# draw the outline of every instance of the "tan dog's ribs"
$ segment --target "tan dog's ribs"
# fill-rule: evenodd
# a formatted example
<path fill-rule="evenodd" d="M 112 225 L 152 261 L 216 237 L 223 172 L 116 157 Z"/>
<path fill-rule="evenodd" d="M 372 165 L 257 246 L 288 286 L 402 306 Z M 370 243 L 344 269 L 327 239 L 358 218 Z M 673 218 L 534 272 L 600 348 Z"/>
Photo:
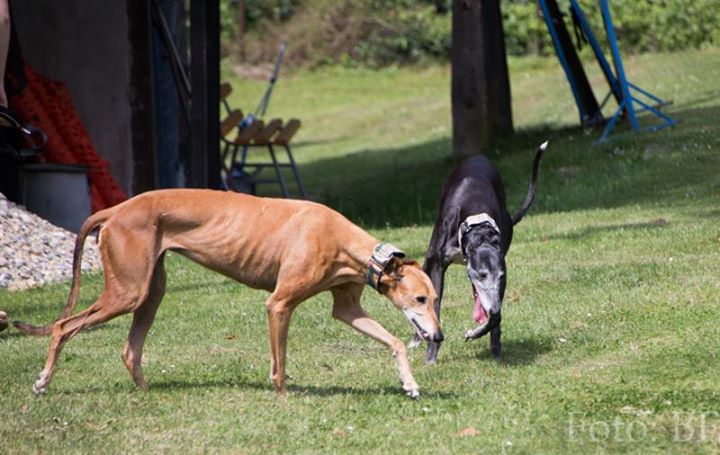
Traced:
<path fill-rule="evenodd" d="M 51 380 L 60 353 L 65 343 L 81 330 L 133 311 L 133 321 L 121 357 L 137 387 L 147 389 L 141 365 L 144 342 L 165 292 L 166 278 L 164 258 L 166 250 L 174 250 L 200 264 L 250 286 L 271 291 L 266 303 L 271 358 L 270 378 L 279 393 L 285 392 L 286 349 L 289 325 L 295 308 L 306 299 L 324 291 L 332 291 L 334 302 L 332 316 L 360 332 L 388 346 L 396 357 L 403 388 L 409 396 L 418 397 L 419 389 L 412 375 L 405 346 L 367 315 L 359 303 L 366 280 L 369 260 L 377 240 L 333 210 L 316 203 L 265 198 L 208 190 L 161 190 L 142 194 L 110 209 L 92 215 L 82 226 L 75 245 L 72 288 L 60 319 L 41 328 L 17 321 L 14 325 L 22 331 L 35 335 L 52 334 L 47 361 L 32 389 L 37 393 L 45 392 Z M 436 297 L 432 284 L 415 261 L 395 259 L 380 278 L 378 290 L 403 312 L 419 334 L 429 339 L 442 340 L 442 335 L 432 303 Z M 97 301 L 87 309 L 71 315 L 78 298 L 83 244 L 88 234 L 100 225 L 99 244 L 106 286 Z"/>

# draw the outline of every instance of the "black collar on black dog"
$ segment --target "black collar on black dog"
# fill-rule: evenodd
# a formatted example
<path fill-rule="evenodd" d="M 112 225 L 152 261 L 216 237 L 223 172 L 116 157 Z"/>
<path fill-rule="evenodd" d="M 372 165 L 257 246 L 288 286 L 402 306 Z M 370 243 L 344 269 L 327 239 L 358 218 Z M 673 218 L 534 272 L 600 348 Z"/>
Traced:
<path fill-rule="evenodd" d="M 486 213 L 482 213 L 469 216 L 460 224 L 458 231 L 458 242 L 461 253 L 465 259 L 465 255 L 462 243 L 462 237 L 475 226 L 483 224 L 487 224 L 500 235 L 500 230 L 494 219 Z"/>
<path fill-rule="evenodd" d="M 378 290 L 382 275 L 395 257 L 400 258 L 405 258 L 405 253 L 390 243 L 382 242 L 377 245 L 374 249 L 368 264 L 367 284 L 377 290 Z"/>

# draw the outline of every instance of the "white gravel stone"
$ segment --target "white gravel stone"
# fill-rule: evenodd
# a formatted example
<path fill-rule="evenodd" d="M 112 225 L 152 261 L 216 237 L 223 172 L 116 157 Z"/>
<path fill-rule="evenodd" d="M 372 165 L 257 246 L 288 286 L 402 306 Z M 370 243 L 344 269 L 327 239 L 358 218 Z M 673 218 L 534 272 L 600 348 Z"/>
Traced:
<path fill-rule="evenodd" d="M 46 284 L 66 280 L 72 278 L 72 257 L 76 235 L 54 225 L 36 215 L 29 212 L 23 207 L 9 201 L 0 193 L 0 289 L 21 290 Z M 95 238 L 89 236 L 85 243 L 82 265 L 82 270 L 87 272 L 101 270 L 101 266 Z"/>

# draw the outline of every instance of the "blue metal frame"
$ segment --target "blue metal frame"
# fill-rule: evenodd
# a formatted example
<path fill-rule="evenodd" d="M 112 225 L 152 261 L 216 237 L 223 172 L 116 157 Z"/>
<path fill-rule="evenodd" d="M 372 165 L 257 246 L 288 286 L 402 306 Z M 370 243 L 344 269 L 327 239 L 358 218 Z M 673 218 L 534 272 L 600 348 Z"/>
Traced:
<path fill-rule="evenodd" d="M 605 97 L 600 106 L 604 107 L 611 95 L 615 96 L 619 106 L 608 122 L 605 129 L 597 142 L 605 142 L 621 116 L 626 115 L 634 131 L 641 131 L 637 117 L 638 113 L 649 111 L 661 119 L 662 123 L 645 128 L 644 130 L 655 131 L 666 127 L 676 125 L 676 121 L 662 112 L 658 108 L 670 103 L 637 86 L 628 80 L 625 72 L 609 10 L 608 0 L 599 0 L 601 10 L 605 25 L 608 41 L 611 49 L 615 72 L 614 72 L 588 22 L 584 13 L 577 0 L 570 0 L 570 5 L 578 20 L 579 24 L 586 36 L 596 58 L 610 86 L 610 93 Z M 580 123 L 588 116 L 581 102 L 578 91 L 577 83 L 573 77 L 566 57 L 559 40 L 555 26 L 550 16 L 545 0 L 539 0 L 539 4 L 543 13 L 544 19 L 548 27 L 556 53 L 564 70 L 572 91 L 580 116 Z M 649 102 L 643 101 L 631 93 L 631 89 L 650 100 Z M 636 109 L 635 104 L 639 105 L 641 109 Z"/>
<path fill-rule="evenodd" d="M 558 36 L 547 7 L 545 0 L 539 0 L 539 3 L 542 10 L 544 19 L 548 27 L 556 53 L 564 70 L 572 91 L 580 116 L 580 123 L 583 124 L 583 119 L 589 117 L 589 113 L 585 112 L 584 108 L 580 100 L 576 81 L 573 77 L 566 57 L 562 49 Z"/>
<path fill-rule="evenodd" d="M 640 112 L 649 111 L 659 117 L 663 122 L 643 129 L 649 131 L 656 131 L 663 128 L 675 125 L 676 121 L 656 108 L 668 103 L 635 85 L 628 81 L 626 75 L 622 61 L 609 9 L 608 0 L 600 0 L 601 11 L 604 19 L 608 38 L 617 74 L 617 79 L 619 83 L 622 95 L 622 100 L 618 108 L 608 123 L 598 142 L 605 142 L 612 131 L 617 121 L 625 112 L 634 131 L 640 131 L 639 123 L 636 114 Z M 657 103 L 656 107 L 652 106 L 632 95 L 630 90 L 631 88 Z M 636 112 L 634 103 L 638 104 L 643 107 Z"/>
<path fill-rule="evenodd" d="M 610 86 L 611 92 L 615 97 L 619 104 L 622 99 L 622 94 L 618 82 L 604 53 L 595 35 L 586 18 L 586 17 L 577 0 L 570 0 L 570 6 L 578 19 L 579 24 L 583 31 L 604 74 Z M 608 99 L 607 96 L 601 104 L 603 108 Z"/>

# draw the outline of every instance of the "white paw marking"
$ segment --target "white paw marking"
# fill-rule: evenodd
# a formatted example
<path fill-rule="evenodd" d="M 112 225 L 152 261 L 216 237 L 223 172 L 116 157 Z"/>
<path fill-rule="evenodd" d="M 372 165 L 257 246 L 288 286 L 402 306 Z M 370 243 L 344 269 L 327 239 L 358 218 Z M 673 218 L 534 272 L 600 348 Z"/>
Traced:
<path fill-rule="evenodd" d="M 42 394 L 46 392 L 47 388 L 46 386 L 39 384 L 39 381 L 34 384 L 33 383 L 32 390 L 35 395 L 37 395 Z"/>
<path fill-rule="evenodd" d="M 408 391 L 407 390 L 407 395 L 411 398 L 415 399 L 419 398 L 420 394 L 418 389 L 412 389 Z"/>

